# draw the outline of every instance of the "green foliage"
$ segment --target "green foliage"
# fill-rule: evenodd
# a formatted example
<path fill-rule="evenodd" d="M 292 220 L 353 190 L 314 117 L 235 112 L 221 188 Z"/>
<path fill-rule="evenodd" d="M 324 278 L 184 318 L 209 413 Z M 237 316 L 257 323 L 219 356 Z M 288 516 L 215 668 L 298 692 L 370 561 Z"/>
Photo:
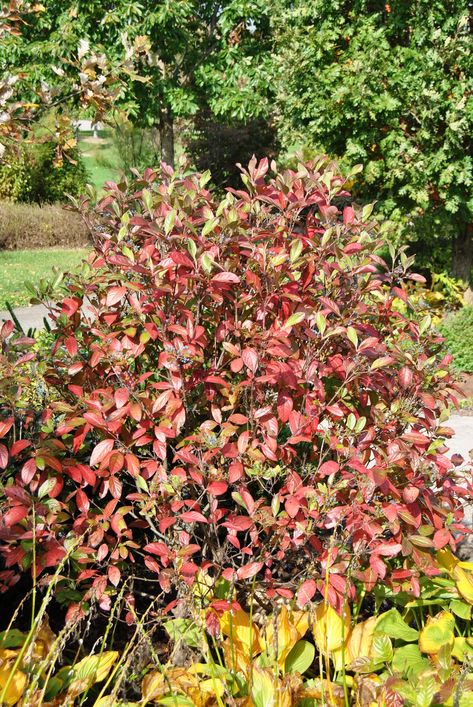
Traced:
<path fill-rule="evenodd" d="M 77 196 L 83 193 L 87 180 L 87 173 L 83 162 L 78 151 L 74 149 L 60 165 L 55 164 L 56 153 L 54 145 L 49 143 L 25 146 L 20 149 L 11 150 L 0 167 L 0 199 L 5 201 L 29 203 L 46 203 L 63 202 L 67 200 L 67 195 Z"/>
<path fill-rule="evenodd" d="M 473 306 L 467 306 L 460 310 L 457 314 L 448 315 L 440 327 L 441 334 L 445 337 L 445 345 L 449 351 L 454 357 L 454 364 L 459 370 L 473 374 Z"/>
<path fill-rule="evenodd" d="M 472 37 L 466 0 L 423 0 L 413 3 L 394 3 L 342 0 L 291 1 L 279 0 L 273 20 L 275 43 L 274 59 L 277 82 L 276 110 L 282 138 L 287 148 L 301 142 L 340 158 L 348 164 L 363 163 L 365 167 L 362 178 L 354 189 L 365 200 L 377 200 L 379 212 L 392 222 L 397 237 L 414 242 L 414 248 L 422 253 L 425 264 L 445 268 L 443 253 L 452 253 L 451 240 L 459 236 L 468 240 L 469 250 L 466 257 L 458 256 L 457 274 L 468 280 L 471 263 L 471 234 L 464 233 L 473 217 L 471 135 L 473 126 L 472 67 Z"/>

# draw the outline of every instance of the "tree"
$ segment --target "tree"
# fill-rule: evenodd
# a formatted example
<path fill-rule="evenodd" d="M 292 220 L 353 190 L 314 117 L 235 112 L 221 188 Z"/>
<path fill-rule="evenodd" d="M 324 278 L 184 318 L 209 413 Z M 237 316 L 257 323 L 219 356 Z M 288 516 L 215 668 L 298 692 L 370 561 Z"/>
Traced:
<path fill-rule="evenodd" d="M 156 128 L 159 134 L 162 159 L 169 164 L 174 165 L 176 118 L 190 118 L 209 102 L 217 106 L 220 113 L 235 117 L 257 116 L 262 110 L 248 98 L 256 95 L 250 80 L 237 81 L 238 70 L 229 69 L 237 64 L 245 65 L 247 76 L 251 75 L 262 29 L 269 28 L 268 17 L 260 24 L 261 3 L 244 0 L 173 0 L 132 2 L 125 0 L 104 3 L 100 0 L 70 0 L 60 3 L 47 0 L 41 10 L 31 14 L 19 37 L 12 37 L 8 51 L 0 51 L 0 62 L 4 68 L 27 66 L 30 74 L 41 83 L 48 77 L 67 76 L 70 62 L 87 55 L 92 50 L 112 66 L 125 66 L 129 73 L 114 97 L 114 107 L 121 108 L 135 126 Z M 81 72 L 80 80 L 85 82 L 100 78 L 97 70 L 92 67 Z M 217 86 L 211 86 L 223 72 L 228 71 L 228 81 Z"/>
<path fill-rule="evenodd" d="M 364 199 L 377 200 L 380 212 L 393 222 L 404 239 L 414 241 L 426 261 L 441 261 L 444 248 L 451 254 L 451 267 L 455 276 L 469 281 L 473 262 L 473 212 L 471 136 L 473 125 L 472 68 L 473 62 L 471 22 L 467 0 L 420 0 L 390 4 L 377 0 L 297 0 L 289 2 L 280 0 L 274 15 L 276 104 L 281 136 L 287 146 L 299 141 L 340 158 L 346 163 L 364 163 L 365 169 L 356 193 Z"/>

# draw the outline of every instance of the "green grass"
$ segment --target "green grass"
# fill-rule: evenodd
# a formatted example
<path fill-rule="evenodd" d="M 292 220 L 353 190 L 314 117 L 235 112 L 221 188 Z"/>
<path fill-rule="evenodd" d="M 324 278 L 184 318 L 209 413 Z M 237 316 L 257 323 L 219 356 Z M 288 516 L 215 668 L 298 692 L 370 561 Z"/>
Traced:
<path fill-rule="evenodd" d="M 78 145 L 91 182 L 99 192 L 102 190 L 104 182 L 111 180 L 116 181 L 120 175 L 119 162 L 119 158 L 115 147 L 110 139 L 108 131 L 100 131 L 98 140 L 94 141 L 91 133 L 84 132 L 79 135 Z"/>
<path fill-rule="evenodd" d="M 31 296 L 27 291 L 24 285 L 25 281 L 36 283 L 42 278 L 50 279 L 53 275 L 52 266 L 56 267 L 62 271 L 68 271 L 74 269 L 88 253 L 87 249 L 45 249 L 43 250 L 15 251 L 0 251 L 0 310 L 5 308 L 6 300 L 14 307 L 28 305 Z"/>

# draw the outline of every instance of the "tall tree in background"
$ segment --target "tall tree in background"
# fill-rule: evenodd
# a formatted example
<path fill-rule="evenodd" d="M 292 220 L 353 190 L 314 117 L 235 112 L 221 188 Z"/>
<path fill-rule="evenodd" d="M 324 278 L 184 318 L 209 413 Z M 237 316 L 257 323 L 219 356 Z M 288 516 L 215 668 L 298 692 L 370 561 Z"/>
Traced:
<path fill-rule="evenodd" d="M 254 83 L 261 81 L 261 76 L 255 76 L 258 64 L 253 60 L 259 49 L 261 36 L 259 17 L 261 10 L 259 0 L 116 0 L 44 0 L 22 25 L 20 35 L 12 36 L 8 46 L 0 47 L 0 65 L 4 72 L 26 67 L 30 82 L 42 85 L 48 80 L 51 84 L 67 78 L 75 59 L 87 56 L 92 50 L 112 66 L 128 67 L 128 72 L 115 96 L 114 106 L 122 109 L 135 126 L 156 128 L 160 138 L 162 160 L 172 165 L 174 161 L 176 119 L 192 116 L 212 103 L 221 115 L 241 118 L 259 116 L 263 110 L 255 101 Z M 98 67 L 85 67 L 79 78 L 82 83 L 103 80 Z M 211 85 L 220 78 L 219 86 Z M 265 26 L 270 27 L 266 17 Z"/>
<path fill-rule="evenodd" d="M 397 230 L 405 239 L 417 241 L 415 248 L 424 252 L 426 260 L 435 254 L 440 262 L 447 249 L 451 254 L 452 273 L 465 280 L 470 280 L 473 258 L 473 167 L 472 144 L 473 112 L 473 51 L 471 19 L 468 0 L 416 0 L 409 2 L 366 0 L 274 0 L 277 8 L 273 18 L 276 47 L 273 54 L 277 89 L 276 106 L 281 137 L 287 147 L 298 142 L 340 158 L 346 163 L 364 163 L 364 172 L 356 187 L 362 199 L 378 200 L 378 210 L 397 224 Z"/>

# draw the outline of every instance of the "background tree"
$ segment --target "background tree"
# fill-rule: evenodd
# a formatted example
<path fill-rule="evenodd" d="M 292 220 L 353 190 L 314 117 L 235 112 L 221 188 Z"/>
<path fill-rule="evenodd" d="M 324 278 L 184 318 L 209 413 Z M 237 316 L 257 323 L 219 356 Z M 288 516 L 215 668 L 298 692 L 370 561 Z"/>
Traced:
<path fill-rule="evenodd" d="M 114 96 L 114 106 L 122 109 L 135 126 L 157 129 L 162 159 L 170 164 L 174 164 L 176 119 L 190 117 L 209 105 L 221 115 L 241 119 L 260 116 L 266 107 L 256 98 L 262 91 L 255 92 L 255 83 L 261 89 L 265 79 L 255 58 L 260 55 L 262 33 L 269 30 L 269 21 L 257 3 L 240 0 L 221 2 L 214 0 L 187 0 L 131 2 L 127 0 L 99 1 L 70 0 L 60 3 L 47 0 L 38 11 L 29 13 L 19 36 L 13 34 L 0 51 L 0 64 L 4 71 L 15 70 L 19 75 L 21 67 L 28 67 L 28 79 L 38 88 L 68 76 L 76 58 L 83 59 L 93 50 L 100 66 L 85 67 L 80 74 L 80 82 L 102 81 L 101 64 L 127 68 L 127 75 Z M 27 98 L 32 85 L 27 85 L 23 94 Z M 210 86 L 217 81 L 219 86 Z"/>
<path fill-rule="evenodd" d="M 276 104 L 281 138 L 287 147 L 298 142 L 340 158 L 346 163 L 364 163 L 364 176 L 357 186 L 358 197 L 378 201 L 378 210 L 395 223 L 397 235 L 415 242 L 415 250 L 431 265 L 444 266 L 449 253 L 454 275 L 469 281 L 473 259 L 472 217 L 473 213 L 471 137 L 473 122 L 471 19 L 467 0 L 421 0 L 388 4 L 380 0 L 294 0 L 279 0 L 272 20 L 276 45 L 273 55 L 277 89 Z"/>

